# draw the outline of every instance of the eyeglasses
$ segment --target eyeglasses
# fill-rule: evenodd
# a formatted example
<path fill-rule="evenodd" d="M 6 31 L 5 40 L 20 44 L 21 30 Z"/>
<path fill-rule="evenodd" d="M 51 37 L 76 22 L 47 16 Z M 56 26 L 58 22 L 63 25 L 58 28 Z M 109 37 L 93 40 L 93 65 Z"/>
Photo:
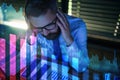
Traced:
<path fill-rule="evenodd" d="M 52 21 L 52 22 L 42 27 L 33 27 L 31 23 L 31 28 L 34 29 L 38 30 L 39 32 L 43 32 L 43 29 L 50 30 L 52 30 L 56 27 L 52 25 L 56 25 L 57 17 Z"/>

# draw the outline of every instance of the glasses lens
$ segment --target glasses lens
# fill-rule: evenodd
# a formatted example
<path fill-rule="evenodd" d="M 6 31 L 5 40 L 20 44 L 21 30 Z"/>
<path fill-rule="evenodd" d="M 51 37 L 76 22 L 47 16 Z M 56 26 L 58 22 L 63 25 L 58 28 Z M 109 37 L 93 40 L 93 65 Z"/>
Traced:
<path fill-rule="evenodd" d="M 55 20 L 53 20 L 48 26 L 44 27 L 49 30 L 54 29 L 56 22 L 56 17 Z"/>
<path fill-rule="evenodd" d="M 54 28 L 55 26 L 56 25 L 52 24 L 51 25 L 46 27 L 46 29 L 50 30 Z"/>

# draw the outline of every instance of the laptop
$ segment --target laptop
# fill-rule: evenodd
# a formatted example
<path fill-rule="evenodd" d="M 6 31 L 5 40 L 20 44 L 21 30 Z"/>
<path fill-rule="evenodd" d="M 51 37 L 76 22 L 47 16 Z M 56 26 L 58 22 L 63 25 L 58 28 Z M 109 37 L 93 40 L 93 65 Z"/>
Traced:
<path fill-rule="evenodd" d="M 24 68 L 26 69 L 22 72 L 21 76 L 28 79 L 35 80 L 50 80 L 48 79 L 53 80 L 79 80 L 79 78 L 77 76 L 69 74 L 68 71 L 69 70 L 68 66 L 59 64 L 53 61 L 49 62 L 43 59 L 41 59 L 41 60 L 37 65 L 37 59 L 33 61 L 32 61 L 30 65 L 30 70 L 29 68 L 30 73 L 28 75 L 27 72 L 28 68 Z"/>

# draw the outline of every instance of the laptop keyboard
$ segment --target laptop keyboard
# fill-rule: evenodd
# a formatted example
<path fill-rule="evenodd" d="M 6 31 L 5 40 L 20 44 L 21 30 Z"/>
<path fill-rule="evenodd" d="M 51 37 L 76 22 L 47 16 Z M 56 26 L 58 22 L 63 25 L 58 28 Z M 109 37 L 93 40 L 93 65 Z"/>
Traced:
<path fill-rule="evenodd" d="M 47 77 L 48 79 L 57 80 L 73 80 L 71 79 L 67 76 L 62 74 L 55 71 L 52 71 Z"/>

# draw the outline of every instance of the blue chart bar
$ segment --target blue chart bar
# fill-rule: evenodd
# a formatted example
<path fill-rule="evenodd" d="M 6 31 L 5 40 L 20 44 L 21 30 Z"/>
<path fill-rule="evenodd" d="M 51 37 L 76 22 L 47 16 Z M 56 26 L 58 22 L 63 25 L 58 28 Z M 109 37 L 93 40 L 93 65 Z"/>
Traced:
<path fill-rule="evenodd" d="M 100 74 L 94 73 L 93 76 L 93 80 L 100 80 L 99 75 Z"/>
<path fill-rule="evenodd" d="M 105 73 L 104 76 L 104 80 L 111 80 L 111 74 L 109 73 Z"/>
<path fill-rule="evenodd" d="M 30 63 L 31 59 L 30 55 L 31 57 L 30 52 L 30 46 L 28 45 L 26 45 L 26 76 L 27 80 L 29 80 L 29 76 L 31 72 L 30 70 L 31 68 Z"/>
<path fill-rule="evenodd" d="M 89 80 L 89 70 L 86 70 L 83 74 L 83 80 Z"/>
<path fill-rule="evenodd" d="M 7 41 L 6 44 L 6 56 L 5 60 L 6 58 L 5 62 L 6 60 L 5 64 L 5 68 L 6 80 L 10 80 L 10 76 L 9 78 L 10 72 L 10 63 L 9 65 L 10 57 L 10 53 L 9 55 L 10 51 L 9 46 L 11 44 L 7 44 Z M 9 37 L 5 40 L 8 41 L 9 41 Z M 8 34 L 7 36 L 9 36 Z"/>

